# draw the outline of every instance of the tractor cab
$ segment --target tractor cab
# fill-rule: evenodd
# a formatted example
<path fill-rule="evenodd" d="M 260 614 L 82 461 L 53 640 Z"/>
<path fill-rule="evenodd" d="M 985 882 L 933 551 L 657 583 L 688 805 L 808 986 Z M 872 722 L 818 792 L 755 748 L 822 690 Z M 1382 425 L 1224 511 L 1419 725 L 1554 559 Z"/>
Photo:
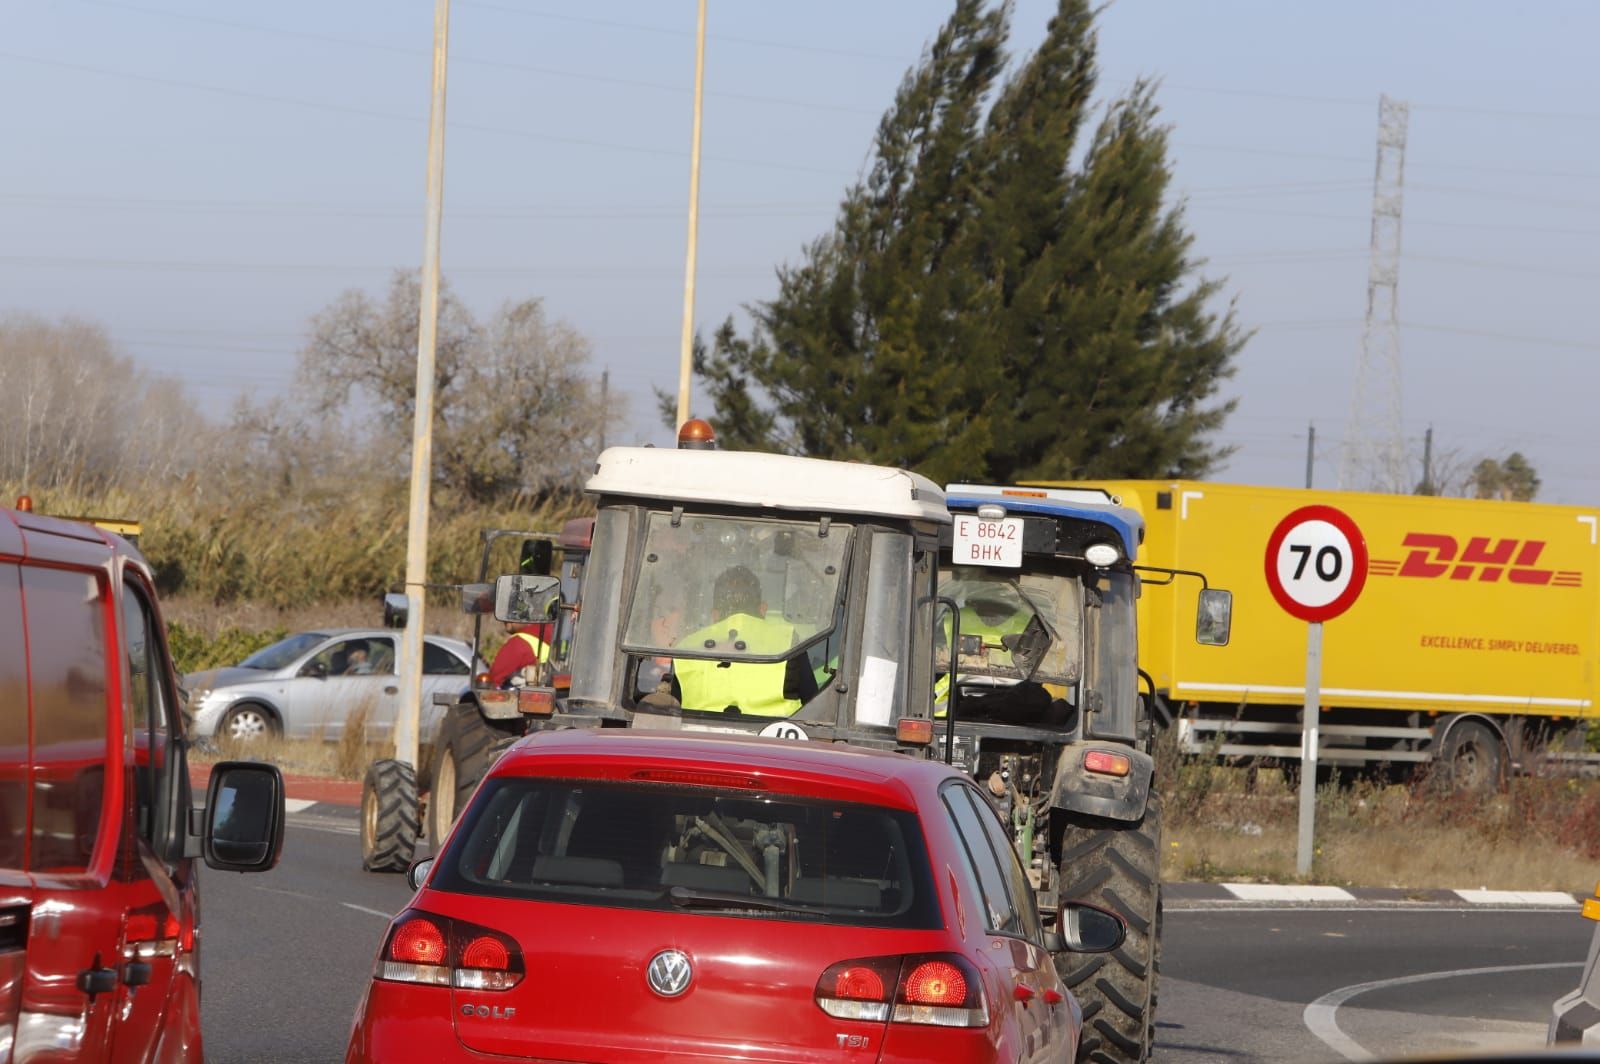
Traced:
<path fill-rule="evenodd" d="M 950 520 L 942 491 L 928 479 L 899 469 L 786 456 L 699 449 L 619 447 L 604 451 L 586 488 L 599 502 L 573 651 L 571 690 L 558 725 L 737 732 L 925 750 L 932 736 L 932 671 L 938 620 L 935 590 L 938 543 Z"/>

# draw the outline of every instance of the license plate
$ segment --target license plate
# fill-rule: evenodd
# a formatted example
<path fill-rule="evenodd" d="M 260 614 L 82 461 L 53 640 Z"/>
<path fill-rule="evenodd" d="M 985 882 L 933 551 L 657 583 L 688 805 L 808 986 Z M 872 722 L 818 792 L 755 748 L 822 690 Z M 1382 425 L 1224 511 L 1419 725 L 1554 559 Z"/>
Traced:
<path fill-rule="evenodd" d="M 1020 518 L 989 519 L 970 515 L 956 515 L 954 519 L 953 562 L 958 565 L 979 565 L 997 567 L 1020 568 L 1022 560 L 1023 522 Z"/>

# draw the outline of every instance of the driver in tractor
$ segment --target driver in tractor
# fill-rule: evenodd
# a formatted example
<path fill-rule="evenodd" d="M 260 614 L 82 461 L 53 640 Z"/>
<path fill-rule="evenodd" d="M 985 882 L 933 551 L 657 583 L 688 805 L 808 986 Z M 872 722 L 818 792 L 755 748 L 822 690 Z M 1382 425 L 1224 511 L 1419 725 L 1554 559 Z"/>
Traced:
<path fill-rule="evenodd" d="M 723 661 L 695 658 L 673 658 L 673 694 L 684 709 L 775 717 L 789 717 L 817 692 L 816 680 L 804 654 L 778 662 L 764 663 Z M 714 652 L 721 650 L 768 655 L 786 652 L 796 641 L 795 625 L 767 615 L 760 580 L 747 566 L 735 564 L 727 568 L 714 580 L 711 609 L 713 622 L 677 640 L 676 647 Z"/>
<path fill-rule="evenodd" d="M 1016 581 L 997 578 L 980 570 L 959 567 L 949 574 L 944 589 L 960 605 L 959 646 L 939 654 L 940 660 L 951 663 L 935 682 L 935 717 L 947 717 L 952 672 L 957 672 L 964 685 L 974 681 L 988 685 L 968 693 L 976 698 L 968 702 L 968 712 L 988 710 L 988 715 L 1010 718 L 1015 723 L 1032 722 L 1049 713 L 1064 689 L 1036 682 L 1033 676 L 1055 639 L 1044 615 L 1049 604 L 1036 594 L 1028 595 Z M 943 626 L 944 647 L 950 646 L 951 626 L 947 617 Z"/>

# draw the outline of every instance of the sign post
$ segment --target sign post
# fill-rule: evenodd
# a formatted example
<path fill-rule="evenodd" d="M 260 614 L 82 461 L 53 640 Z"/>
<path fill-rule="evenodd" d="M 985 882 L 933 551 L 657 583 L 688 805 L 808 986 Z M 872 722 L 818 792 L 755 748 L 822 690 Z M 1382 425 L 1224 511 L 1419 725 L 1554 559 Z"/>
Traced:
<path fill-rule="evenodd" d="M 1295 510 L 1280 521 L 1269 538 L 1265 558 L 1265 574 L 1269 589 L 1285 612 L 1308 622 L 1306 681 L 1302 722 L 1297 873 L 1303 877 L 1310 872 L 1314 850 L 1314 801 L 1320 750 L 1319 718 L 1323 623 L 1345 612 L 1358 599 L 1367 575 L 1368 555 L 1364 539 L 1352 518 L 1331 506 L 1313 505 Z"/>

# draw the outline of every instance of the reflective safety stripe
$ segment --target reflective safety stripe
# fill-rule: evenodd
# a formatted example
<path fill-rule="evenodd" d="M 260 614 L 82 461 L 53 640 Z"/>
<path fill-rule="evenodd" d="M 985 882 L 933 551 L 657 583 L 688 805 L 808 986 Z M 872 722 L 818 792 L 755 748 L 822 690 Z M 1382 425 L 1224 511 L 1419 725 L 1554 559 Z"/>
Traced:
<path fill-rule="evenodd" d="M 685 709 L 718 712 L 735 705 L 744 715 L 769 716 L 790 716 L 802 706 L 800 700 L 783 697 L 787 663 L 718 662 L 713 660 L 675 658 L 673 663 Z M 773 654 L 788 650 L 794 643 L 793 625 L 748 614 L 735 614 L 710 624 L 678 641 L 678 647 L 715 651 Z"/>
<path fill-rule="evenodd" d="M 549 647 L 543 641 L 529 633 L 523 632 L 514 634 L 511 638 L 523 640 L 533 652 L 538 663 L 543 664 L 547 662 L 549 657 Z"/>

